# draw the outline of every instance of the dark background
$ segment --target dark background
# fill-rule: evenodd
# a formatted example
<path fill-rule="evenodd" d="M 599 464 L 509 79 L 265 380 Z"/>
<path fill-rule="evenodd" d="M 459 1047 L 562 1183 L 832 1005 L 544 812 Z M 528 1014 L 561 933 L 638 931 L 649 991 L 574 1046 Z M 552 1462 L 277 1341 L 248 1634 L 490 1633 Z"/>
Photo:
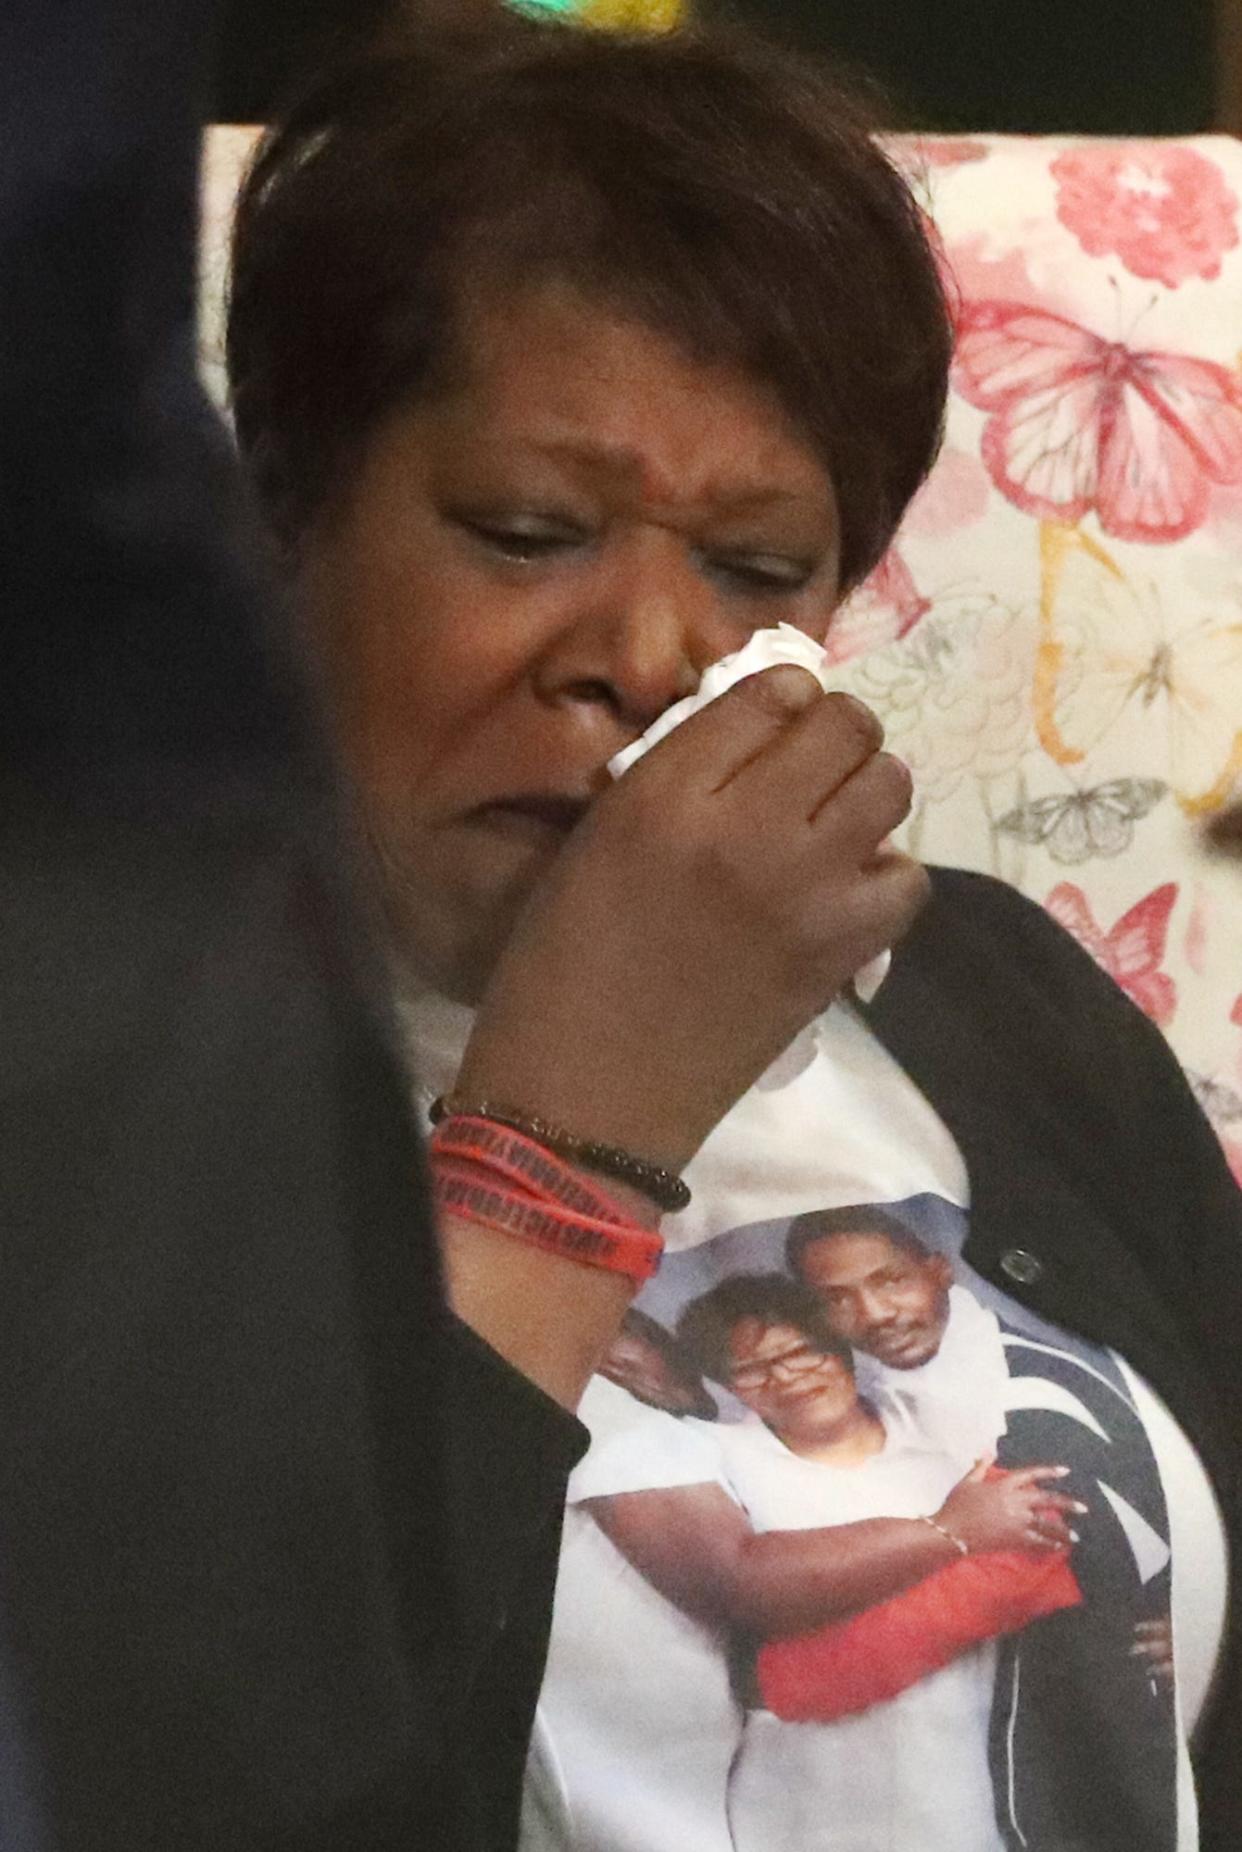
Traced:
<path fill-rule="evenodd" d="M 1012 0 L 698 0 L 703 13 L 718 7 L 800 43 L 833 51 L 880 78 L 893 102 L 889 114 L 895 126 L 1039 133 L 1183 134 L 1212 126 L 1220 87 L 1215 69 L 1216 5 L 1233 6 L 1233 0 Z M 384 0 L 228 0 L 214 103 L 217 120 L 252 121 L 264 119 L 297 65 L 339 34 L 363 31 L 384 11 Z M 441 14 L 482 4 L 486 0 L 434 0 Z"/>
<path fill-rule="evenodd" d="M 833 48 L 883 79 L 907 126 L 1034 133 L 1183 134 L 1211 126 L 1214 103 L 1215 8 L 1212 0 L 745 0 L 744 13 L 808 44 Z"/>

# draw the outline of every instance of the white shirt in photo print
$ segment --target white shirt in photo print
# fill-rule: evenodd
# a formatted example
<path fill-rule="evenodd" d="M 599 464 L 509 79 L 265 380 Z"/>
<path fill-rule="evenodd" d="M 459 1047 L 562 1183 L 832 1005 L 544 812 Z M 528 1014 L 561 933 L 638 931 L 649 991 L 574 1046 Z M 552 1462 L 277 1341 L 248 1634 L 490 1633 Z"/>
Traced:
<path fill-rule="evenodd" d="M 533 1742 L 523 1838 L 525 1844 L 608 1846 L 618 1852 L 647 1852 L 676 1833 L 680 1852 L 733 1852 L 726 1814 L 727 1783 L 742 1721 L 717 1635 L 662 1597 L 624 1557 L 584 1507 L 593 1497 L 724 1482 L 713 1426 L 643 1406 L 603 1377 L 594 1378 L 579 1411 L 592 1430 L 592 1446 L 571 1481 L 558 1580 L 558 1618 Z M 660 1779 L 632 1784 L 621 1803 L 615 1791 L 618 1767 L 647 1768 L 657 1742 Z M 620 1658 L 615 1649 L 619 1633 L 629 1645 Z"/>
<path fill-rule="evenodd" d="M 715 1384 L 718 1421 L 693 1421 L 652 1409 L 596 1377 L 581 1408 L 593 1444 L 573 1476 L 547 1674 L 531 1758 L 521 1852 L 1196 1852 L 1198 1838 L 1186 1740 L 1205 1701 L 1223 1635 L 1228 1576 L 1222 1519 L 1199 1459 L 1161 1402 L 1121 1359 L 1040 1322 L 961 1262 L 970 1202 L 963 1158 L 939 1116 L 849 1005 L 838 1003 L 802 1035 L 711 1135 L 687 1173 L 693 1203 L 665 1221 L 666 1261 L 637 1304 L 671 1335 L 686 1304 L 733 1273 L 786 1272 L 785 1239 L 794 1216 L 851 1205 L 881 1207 L 954 1265 L 949 1318 L 937 1355 L 917 1369 L 898 1371 L 857 1355 L 858 1382 L 885 1422 L 886 1446 L 862 1467 L 844 1470 L 801 1460 Z M 892 1698 L 834 1722 L 786 1722 L 731 1695 L 729 1642 L 692 1621 L 643 1580 L 580 1506 L 611 1495 L 722 1483 L 756 1530 L 801 1529 L 867 1516 L 931 1514 L 975 1460 L 999 1447 L 1002 1465 L 1072 1460 L 1091 1507 L 1072 1557 L 1084 1603 L 971 1652 Z M 427 997 L 404 1006 L 413 1059 L 426 1098 L 451 1086 L 469 1024 L 468 1013 Z M 1175 1674 L 1173 1690 L 1129 1650 L 1135 1623 L 1171 1620 Z"/>
<path fill-rule="evenodd" d="M 996 1675 L 996 1646 L 987 1644 L 971 1648 L 890 1700 L 830 1724 L 782 1722 L 764 1710 L 752 1710 L 746 1718 L 730 1783 L 729 1814 L 735 1852 L 867 1852 L 875 1846 L 919 1847 L 940 1852 L 1004 1852 L 992 1805 L 989 1734 Z M 759 1422 L 722 1423 L 721 1443 L 730 1479 L 756 1530 L 772 1531 L 849 1523 L 879 1517 L 914 1517 L 937 1509 L 962 1475 L 955 1461 L 941 1451 L 891 1433 L 883 1450 L 847 1472 L 797 1457 Z"/>

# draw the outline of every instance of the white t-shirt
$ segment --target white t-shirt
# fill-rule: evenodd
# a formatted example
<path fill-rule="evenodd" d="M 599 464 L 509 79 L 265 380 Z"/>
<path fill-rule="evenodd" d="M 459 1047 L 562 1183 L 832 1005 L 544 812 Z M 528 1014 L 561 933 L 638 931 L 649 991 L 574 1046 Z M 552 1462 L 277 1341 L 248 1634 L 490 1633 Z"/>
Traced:
<path fill-rule="evenodd" d="M 1091 1507 L 1074 1560 L 1086 1593 L 1082 1609 L 1037 1624 L 996 1648 L 989 1765 L 994 1818 L 1006 1851 L 1196 1852 L 1195 1807 L 1186 1746 L 1221 1647 L 1227 1594 L 1226 1545 L 1219 1511 L 1198 1456 L 1153 1392 L 1121 1359 L 1048 1326 L 972 1272 L 961 1259 L 970 1209 L 963 1156 L 935 1110 L 851 1009 L 838 1004 L 803 1034 L 712 1134 L 690 1167 L 691 1207 L 665 1222 L 666 1261 L 638 1304 L 670 1334 L 688 1303 L 734 1273 L 786 1273 L 785 1242 L 794 1216 L 853 1204 L 881 1208 L 953 1265 L 952 1313 L 936 1357 L 915 1371 L 888 1371 L 858 1353 L 859 1386 L 885 1405 L 892 1432 L 966 1466 L 994 1435 L 1004 1465 L 1067 1458 Z M 666 1768 L 675 1724 L 653 1679 L 650 1728 L 631 1728 L 640 1699 L 614 1734 L 605 1715 L 588 1745 L 586 1723 L 600 1689 L 642 1690 L 649 1651 L 634 1652 L 621 1603 L 616 1626 L 599 1626 L 600 1605 L 577 1593 L 558 1606 L 531 1781 L 546 1831 L 523 1852 L 682 1852 L 693 1843 Z M 451 1085 L 470 1018 L 455 1008 L 427 998 L 407 1008 L 416 1068 L 428 1096 Z M 626 1487 L 653 1485 L 666 1468 L 649 1411 L 634 1402 Z M 1147 1673 L 1129 1649 L 1138 1625 L 1172 1627 L 1175 1690 Z M 572 1522 L 565 1555 L 579 1589 L 592 1572 L 605 1577 L 603 1540 Z M 928 1852 L 908 1819 L 886 1817 L 880 1804 L 866 1852 Z M 703 1810 L 718 1825 L 720 1804 L 738 1804 L 737 1763 L 731 1784 Z M 719 1439 L 745 1412 L 721 1391 Z M 720 1655 L 704 1654 L 704 1691 L 719 1693 Z M 763 1713 L 750 1713 L 745 1735 L 789 1729 Z M 831 1793 L 805 1796 L 804 1821 L 833 1808 Z M 628 1835 L 637 1793 L 645 1822 L 641 1842 Z M 968 1828 L 987 1846 L 991 1817 Z M 577 1615 L 593 1615 L 589 1636 Z"/>

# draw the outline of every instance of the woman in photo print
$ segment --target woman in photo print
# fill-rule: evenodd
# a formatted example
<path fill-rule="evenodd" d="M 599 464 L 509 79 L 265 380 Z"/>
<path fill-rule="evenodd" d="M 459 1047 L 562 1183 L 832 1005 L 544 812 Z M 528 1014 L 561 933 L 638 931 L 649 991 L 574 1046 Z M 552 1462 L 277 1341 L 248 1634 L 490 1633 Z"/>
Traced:
<path fill-rule="evenodd" d="M 709 1374 L 727 1387 L 757 1419 L 722 1426 L 720 1441 L 728 1477 L 752 1524 L 763 1531 L 940 1514 L 946 1531 L 978 1547 L 967 1526 L 954 1529 L 958 1462 L 907 1426 L 899 1437 L 888 1432 L 877 1408 L 859 1395 L 850 1346 L 833 1332 L 815 1295 L 778 1274 L 742 1274 L 726 1280 L 686 1308 L 678 1332 Z M 1001 1852 L 987 1753 L 995 1673 L 995 1648 L 980 1643 L 890 1698 L 832 1722 L 780 1720 L 758 1701 L 751 1707 L 730 1783 L 729 1816 L 736 1852 L 864 1852 L 872 1846 L 921 1846 L 928 1852 Z M 1022 1532 L 1037 1540 L 1049 1518 L 1036 1510 Z M 1057 1473 L 1054 1467 L 1016 1476 L 1020 1485 Z"/>
<path fill-rule="evenodd" d="M 985 1641 L 1080 1597 L 1065 1557 L 1072 1498 L 1046 1488 L 1055 1468 L 999 1479 L 938 1464 L 901 1492 L 879 1521 L 847 1522 L 843 1515 L 798 1511 L 785 1527 L 757 1523 L 740 1496 L 729 1462 L 737 1415 L 747 1406 L 786 1429 L 777 1410 L 802 1406 L 805 1420 L 875 1436 L 876 1420 L 855 1395 L 847 1350 L 829 1336 L 812 1296 L 785 1277 L 732 1279 L 688 1308 L 681 1341 L 642 1313 L 632 1311 L 583 1404 L 595 1438 L 588 1458 L 573 1477 L 539 1743 L 555 1742 L 578 1774 L 603 1743 L 613 1759 L 620 1739 L 634 1777 L 623 1842 L 611 1824 L 608 1842 L 640 1847 L 651 1826 L 648 1797 L 686 1821 L 689 1847 L 730 1847 L 728 1779 L 747 1719 L 759 1705 L 755 1648 L 770 1639 L 768 1679 L 812 1685 L 812 1715 L 845 1716 L 898 1693 Z M 732 1369 L 726 1325 L 735 1300 L 743 1338 L 761 1314 L 780 1355 Z M 596 1782 L 577 1782 L 572 1834 L 586 1844 L 604 1827 L 592 1808 L 609 1790 L 602 1769 Z M 912 1498 L 975 1551 L 966 1574 L 944 1533 L 899 1519 Z M 700 1368 L 729 1390 L 724 1420 L 705 1388 Z"/>

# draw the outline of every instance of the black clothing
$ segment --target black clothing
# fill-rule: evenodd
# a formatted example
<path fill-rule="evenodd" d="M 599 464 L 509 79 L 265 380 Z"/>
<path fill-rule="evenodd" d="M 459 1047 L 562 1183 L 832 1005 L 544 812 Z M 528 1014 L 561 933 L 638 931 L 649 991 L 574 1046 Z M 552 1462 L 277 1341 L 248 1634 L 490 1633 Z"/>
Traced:
<path fill-rule="evenodd" d="M 1217 1692 L 1195 1748 L 1204 1852 L 1235 1852 L 1242 1843 L 1242 1602 L 1242 1196 L 1164 1038 L 1077 944 L 1036 905 L 998 881 L 958 871 L 936 870 L 932 902 L 895 958 L 890 978 L 865 1014 L 871 1026 L 938 1111 L 961 1148 L 971 1181 L 970 1233 L 963 1256 L 979 1273 L 1053 1324 L 1114 1348 L 1153 1385 L 1199 1450 L 1222 1504 L 1232 1548 L 1230 1647 Z"/>
<path fill-rule="evenodd" d="M 999 1464 L 1013 1469 L 1054 1460 L 1070 1469 L 1056 1489 L 1084 1503 L 1087 1515 L 1073 1520 L 1078 1532 L 1071 1565 L 1084 1599 L 1081 1606 L 1060 1611 L 999 1642 L 991 1741 L 1000 1830 L 1011 1852 L 1059 1852 L 1077 1844 L 1098 1852 L 1176 1852 L 1178 1837 L 1176 1725 L 1172 1684 L 1154 1678 L 1132 1651 L 1139 1623 L 1170 1623 L 1171 1572 L 1139 1557 L 1125 1522 L 1148 1527 L 1150 1548 L 1171 1535 L 1165 1497 L 1148 1435 L 1118 1366 L 1102 1352 L 1086 1357 L 1002 1327 L 1007 1364 L 1016 1395 L 998 1451 Z"/>
<path fill-rule="evenodd" d="M 565 1478 L 584 1441 L 578 1425 L 449 1318 L 443 1304 L 404 1085 L 347 879 L 348 841 L 311 738 L 262 628 L 269 621 L 222 437 L 194 382 L 194 194 L 203 9 L 189 0 L 8 0 L 0 13 L 0 510 L 0 1762 L 0 1842 L 7 1852 L 497 1851 L 513 1843 L 525 1733 L 541 1669 Z"/>

